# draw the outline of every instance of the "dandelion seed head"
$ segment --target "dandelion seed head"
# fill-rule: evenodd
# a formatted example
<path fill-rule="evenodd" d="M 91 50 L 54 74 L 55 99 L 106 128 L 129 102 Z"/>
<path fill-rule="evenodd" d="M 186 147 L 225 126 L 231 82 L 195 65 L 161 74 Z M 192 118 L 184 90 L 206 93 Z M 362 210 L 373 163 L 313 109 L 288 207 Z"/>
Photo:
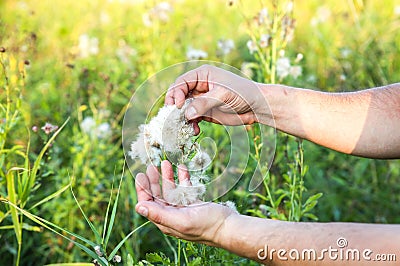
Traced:
<path fill-rule="evenodd" d="M 176 189 L 169 190 L 166 194 L 165 192 L 164 199 L 170 204 L 180 206 L 184 206 L 192 204 L 198 201 L 203 195 L 205 191 L 205 187 L 203 184 L 199 184 L 195 186 L 185 186 L 177 185 Z"/>
<path fill-rule="evenodd" d="M 211 159 L 209 155 L 205 152 L 201 150 L 199 150 L 192 159 L 189 163 L 188 168 L 193 171 L 200 171 L 204 172 L 211 163 Z"/>
<path fill-rule="evenodd" d="M 278 59 L 277 58 L 276 64 L 276 68 L 277 74 L 280 79 L 282 79 L 288 76 L 290 73 L 291 66 L 290 61 L 287 57 L 282 57 Z"/>
<path fill-rule="evenodd" d="M 234 41 L 230 39 L 222 39 L 217 42 L 217 44 L 218 50 L 220 54 L 225 55 L 229 54 L 235 47 Z"/>
<path fill-rule="evenodd" d="M 198 49 L 194 49 L 194 48 L 189 46 L 186 53 L 186 56 L 188 60 L 193 60 L 204 59 L 208 57 L 208 53 L 202 50 Z"/>
<path fill-rule="evenodd" d="M 302 75 L 302 67 L 300 66 L 294 66 L 290 67 L 290 69 L 289 74 L 295 79 L 296 79 L 300 76 Z"/>

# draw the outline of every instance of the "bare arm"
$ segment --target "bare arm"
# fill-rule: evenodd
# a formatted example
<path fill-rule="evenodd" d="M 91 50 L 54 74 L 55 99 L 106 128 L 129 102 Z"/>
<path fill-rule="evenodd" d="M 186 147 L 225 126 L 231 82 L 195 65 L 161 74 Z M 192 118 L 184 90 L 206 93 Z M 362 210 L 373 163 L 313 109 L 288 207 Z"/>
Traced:
<path fill-rule="evenodd" d="M 252 259 L 268 265 L 365 265 L 369 263 L 376 264 L 378 258 L 386 258 L 386 262 L 380 262 L 379 265 L 395 265 L 400 259 L 400 225 L 361 224 L 353 223 L 300 223 L 280 221 L 245 216 L 236 213 L 227 207 L 213 203 L 199 203 L 199 205 L 182 207 L 171 206 L 162 199 L 171 187 L 167 181 L 173 181 L 173 171 L 170 163 L 164 161 L 161 166 L 163 189 L 160 189 L 158 170 L 151 165 L 145 174 L 138 174 L 136 178 L 136 187 L 139 201 L 136 207 L 137 212 L 146 217 L 156 225 L 163 233 L 188 240 L 222 248 L 238 255 Z M 179 175 L 180 182 L 186 183 L 189 176 L 183 167 Z"/>
<path fill-rule="evenodd" d="M 344 153 L 373 158 L 400 158 L 400 83 L 382 87 L 347 93 L 327 93 L 319 91 L 296 88 L 280 85 L 259 84 L 247 79 L 238 76 L 228 71 L 212 66 L 205 65 L 186 73 L 179 77 L 166 95 L 166 103 L 181 106 L 186 97 L 191 96 L 195 98 L 187 110 L 186 115 L 188 119 L 193 120 L 198 132 L 197 121 L 204 120 L 229 125 L 250 124 L 256 122 L 263 123 L 293 135 L 309 140 L 318 144 Z"/>

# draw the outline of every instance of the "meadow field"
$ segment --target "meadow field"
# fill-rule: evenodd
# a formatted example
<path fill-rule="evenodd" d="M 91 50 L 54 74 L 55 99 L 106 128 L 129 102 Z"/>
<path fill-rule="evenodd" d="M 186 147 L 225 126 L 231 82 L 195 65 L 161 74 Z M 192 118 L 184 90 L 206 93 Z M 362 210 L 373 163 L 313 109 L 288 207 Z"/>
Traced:
<path fill-rule="evenodd" d="M 260 82 L 277 83 L 330 92 L 346 92 L 400 82 L 400 2 L 396 0 L 379 1 L 369 0 L 273 0 L 269 1 L 253 0 L 164 0 L 82 0 L 78 1 L 58 0 L 0 0 L 0 265 L 93 265 L 94 258 L 101 265 L 258 265 L 223 250 L 164 236 L 157 228 L 135 212 L 136 195 L 133 175 L 126 166 L 122 136 L 124 116 L 132 96 L 143 82 L 169 66 L 191 60 L 206 60 L 228 64 L 245 73 L 248 77 Z M 243 179 L 220 200 L 232 200 L 240 213 L 259 217 L 294 221 L 400 223 L 400 160 L 374 160 L 342 154 L 278 132 L 272 167 L 255 156 L 244 168 Z M 229 160 L 226 131 L 221 126 L 202 123 L 203 136 L 212 138 L 221 149 L 209 170 L 209 175 L 217 175 Z M 256 191 L 250 192 L 247 188 L 257 162 L 266 166 L 262 169 L 265 180 Z M 260 129 L 256 126 L 247 127 L 251 153 L 259 149 L 257 134 Z"/>

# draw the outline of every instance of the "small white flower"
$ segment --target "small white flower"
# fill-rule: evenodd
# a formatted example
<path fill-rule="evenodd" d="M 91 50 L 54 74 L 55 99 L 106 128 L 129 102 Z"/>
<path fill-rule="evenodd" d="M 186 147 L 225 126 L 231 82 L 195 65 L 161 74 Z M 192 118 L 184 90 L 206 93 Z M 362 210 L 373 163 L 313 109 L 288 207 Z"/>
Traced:
<path fill-rule="evenodd" d="M 114 261 L 112 262 L 120 263 L 122 260 L 121 256 L 117 255 L 115 255 L 112 260 Z"/>
<path fill-rule="evenodd" d="M 223 55 L 226 55 L 230 53 L 235 47 L 234 41 L 230 39 L 225 39 L 227 40 L 219 40 L 217 44 L 219 52 Z"/>
<path fill-rule="evenodd" d="M 287 57 L 283 57 L 278 59 L 277 59 L 276 63 L 276 67 L 277 75 L 279 78 L 279 79 L 283 79 L 289 75 L 290 74 L 291 66 L 289 59 Z"/>
<path fill-rule="evenodd" d="M 298 53 L 295 60 L 295 63 L 299 63 L 304 57 L 302 53 Z"/>
<path fill-rule="evenodd" d="M 101 247 L 97 245 L 97 246 L 94 247 L 94 249 L 96 253 L 99 257 L 103 256 L 103 254 L 101 250 Z"/>
<path fill-rule="evenodd" d="M 93 117 L 88 116 L 84 118 L 80 125 L 82 132 L 88 135 L 92 138 L 102 139 L 106 139 L 110 137 L 112 133 L 111 127 L 109 123 L 105 122 L 98 125 L 97 124 Z"/>
<path fill-rule="evenodd" d="M 300 66 L 293 66 L 291 67 L 290 68 L 290 75 L 295 79 L 296 79 L 300 76 L 302 75 L 302 67 Z"/>
<path fill-rule="evenodd" d="M 342 74 L 341 73 L 340 78 L 341 81 L 345 81 L 347 79 L 346 75 Z"/>
<path fill-rule="evenodd" d="M 98 139 L 105 139 L 110 137 L 112 133 L 111 131 L 111 127 L 109 123 L 105 122 L 101 124 L 96 128 L 95 132 Z"/>
<path fill-rule="evenodd" d="M 149 27 L 153 25 L 153 21 L 167 22 L 169 21 L 169 17 L 173 10 L 172 5 L 167 2 L 161 2 L 155 6 L 147 12 L 142 15 L 142 19 L 145 26 Z"/>
<path fill-rule="evenodd" d="M 270 35 L 266 34 L 262 34 L 264 35 L 261 35 L 259 43 L 262 48 L 268 47 L 270 39 L 271 39 Z"/>
<path fill-rule="evenodd" d="M 264 8 L 260 10 L 256 18 L 258 24 L 261 25 L 265 24 L 267 23 L 269 19 L 268 15 L 268 11 L 267 8 Z"/>
<path fill-rule="evenodd" d="M 316 14 L 311 20 L 311 25 L 313 26 L 317 26 L 318 24 L 326 22 L 331 16 L 331 11 L 328 7 L 324 6 L 322 6 L 317 9 Z"/>
<path fill-rule="evenodd" d="M 187 59 L 189 60 L 193 60 L 204 59 L 208 57 L 208 53 L 204 51 L 199 49 L 195 49 L 191 47 L 188 47 L 186 54 Z"/>
<path fill-rule="evenodd" d="M 247 46 L 249 50 L 250 54 L 252 54 L 256 51 L 258 50 L 257 44 L 251 40 L 248 40 L 247 42 Z"/>
<path fill-rule="evenodd" d="M 92 131 L 93 131 L 96 126 L 96 122 L 93 118 L 93 117 L 88 116 L 87 118 L 86 116 L 80 124 L 80 126 L 83 132 L 90 135 Z"/>
<path fill-rule="evenodd" d="M 98 39 L 94 37 L 90 37 L 86 34 L 83 34 L 79 36 L 79 45 L 78 43 L 79 54 L 81 58 L 85 58 L 91 56 L 89 55 L 94 55 L 98 54 L 99 50 L 98 43 Z"/>
<path fill-rule="evenodd" d="M 131 56 L 132 57 L 136 56 L 137 53 L 135 49 L 134 49 L 128 45 L 126 43 L 124 40 L 120 40 L 119 42 L 119 46 L 116 51 L 116 54 L 120 61 L 121 61 L 126 64 L 130 63 Z"/>

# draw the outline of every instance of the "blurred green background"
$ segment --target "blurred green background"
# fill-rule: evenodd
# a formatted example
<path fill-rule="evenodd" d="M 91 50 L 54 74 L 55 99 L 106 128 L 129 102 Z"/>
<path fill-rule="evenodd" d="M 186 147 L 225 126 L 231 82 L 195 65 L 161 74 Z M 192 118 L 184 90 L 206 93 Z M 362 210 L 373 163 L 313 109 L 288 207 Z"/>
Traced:
<path fill-rule="evenodd" d="M 0 55 L 6 67 L 0 74 L 1 81 L 0 96 L 2 104 L 6 105 L 5 77 L 9 83 L 11 104 L 18 114 L 12 124 L 12 130 L 6 136 L 2 130 L 1 140 L 4 145 L 1 156 L 0 196 L 8 197 L 5 174 L 11 167 L 21 167 L 24 161 L 18 154 L 8 151 L 15 147 L 25 151 L 29 144 L 28 160 L 34 161 L 49 137 L 39 129 L 47 122 L 60 127 L 68 117 L 72 118 L 43 157 L 35 184 L 29 196 L 28 207 L 68 184 L 73 176 L 73 188 L 81 205 L 96 226 L 102 225 L 114 178 L 119 179 L 124 162 L 121 140 L 122 120 L 127 105 L 136 88 L 150 76 L 168 66 L 190 59 L 195 48 L 208 54 L 202 58 L 226 63 L 241 69 L 243 63 L 255 61 L 245 45 L 249 38 L 246 23 L 261 7 L 259 1 L 230 1 L 220 0 L 206 1 L 175 0 L 165 1 L 105 0 L 91 1 L 29 0 L 23 1 L 1 0 L 0 5 L 0 46 L 6 49 Z M 302 75 L 296 79 L 286 79 L 285 84 L 333 92 L 353 91 L 398 82 L 400 78 L 400 2 L 393 0 L 384 1 L 358 0 L 295 1 L 294 10 L 296 25 L 293 41 L 287 45 L 286 54 L 294 59 L 299 52 L 305 57 L 299 62 L 302 68 Z M 400 223 L 400 160 L 372 160 L 348 156 L 305 142 L 305 162 L 310 168 L 304 180 L 310 194 L 320 192 L 324 194 L 313 213 L 322 221 L 342 221 L 380 223 Z M 26 219 L 22 246 L 21 265 L 42 265 L 48 263 L 90 261 L 87 255 L 70 243 Z M 30 211 L 76 233 L 90 238 L 90 232 L 70 192 L 67 191 Z M 133 178 L 125 172 L 114 230 L 110 241 L 116 244 L 130 231 L 146 221 L 133 212 L 136 199 Z M 163 252 L 172 257 L 164 236 L 153 226 L 147 226 L 128 240 L 121 249 L 123 260 L 129 253 L 135 262 L 145 258 L 147 252 Z M 0 205 L 0 244 L 0 265 L 11 265 L 15 263 L 17 244 L 10 216 L 5 217 L 7 207 Z M 239 211 L 246 215 L 246 210 L 259 203 L 256 199 L 233 191 L 225 198 L 236 201 Z M 234 48 L 226 54 L 220 52 L 218 40 L 233 40 Z M 229 256 L 210 252 L 203 256 Z M 1 117 L 2 126 L 10 122 Z"/>

